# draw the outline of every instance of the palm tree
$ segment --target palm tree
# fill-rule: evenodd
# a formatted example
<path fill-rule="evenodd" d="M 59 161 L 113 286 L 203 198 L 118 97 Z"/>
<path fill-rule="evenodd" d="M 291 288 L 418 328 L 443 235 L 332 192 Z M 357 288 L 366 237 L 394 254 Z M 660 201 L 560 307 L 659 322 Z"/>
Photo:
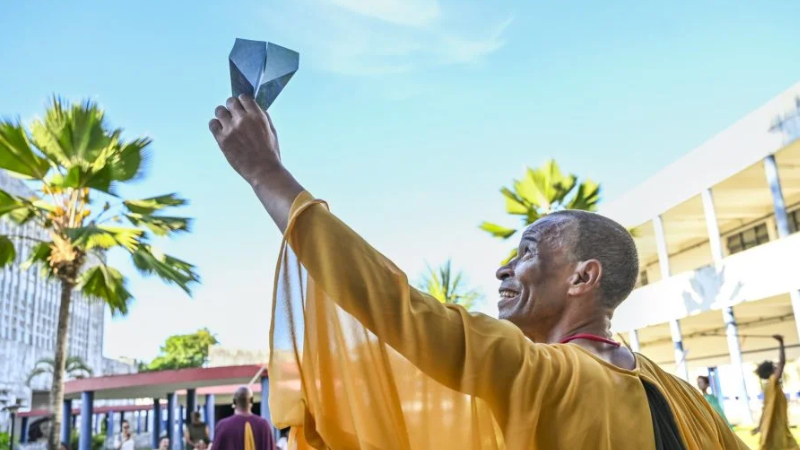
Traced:
<path fill-rule="evenodd" d="M 465 286 L 466 282 L 463 272 L 453 273 L 450 259 L 437 269 L 427 266 L 427 274 L 422 277 L 419 288 L 438 300 L 442 303 L 446 303 L 459 304 L 469 311 L 482 297 L 479 291 Z"/>
<path fill-rule="evenodd" d="M 109 128 L 104 119 L 104 112 L 93 102 L 69 105 L 54 97 L 43 119 L 35 120 L 28 131 L 18 120 L 0 120 L 0 168 L 19 178 L 26 179 L 36 194 L 25 198 L 0 190 L 0 215 L 19 225 L 32 222 L 45 231 L 47 238 L 43 240 L 17 235 L 0 235 L 0 268 L 17 260 L 16 246 L 24 239 L 33 242 L 29 256 L 21 267 L 40 266 L 44 275 L 58 282 L 61 288 L 51 398 L 54 421 L 48 443 L 48 450 L 57 450 L 61 419 L 70 302 L 76 289 L 88 297 L 104 301 L 114 313 L 125 314 L 132 296 L 126 288 L 127 280 L 118 270 L 106 264 L 106 253 L 111 249 L 121 249 L 129 254 L 136 268 L 145 275 L 155 274 L 167 283 L 174 283 L 190 295 L 190 284 L 200 281 L 193 265 L 163 253 L 151 244 L 152 236 L 168 236 L 190 230 L 190 218 L 163 215 L 165 209 L 186 205 L 187 201 L 173 194 L 141 199 L 119 199 L 116 186 L 144 176 L 142 164 L 150 139 L 142 138 L 126 141 L 121 138 L 122 130 Z"/>
<path fill-rule="evenodd" d="M 74 378 L 83 378 L 86 376 L 92 377 L 93 371 L 80 357 L 74 356 L 68 356 L 65 361 L 65 374 Z M 35 377 L 46 374 L 54 374 L 55 370 L 55 361 L 51 358 L 42 358 L 36 362 L 33 369 L 29 374 L 26 383 L 29 387 Z"/>
<path fill-rule="evenodd" d="M 523 229 L 540 218 L 556 211 L 568 209 L 591 211 L 595 211 L 600 200 L 601 185 L 585 178 L 579 184 L 577 176 L 571 174 L 564 176 L 555 160 L 549 160 L 540 167 L 535 169 L 528 168 L 525 177 L 521 180 L 514 180 L 513 190 L 505 187 L 500 190 L 505 199 L 507 213 L 512 215 L 521 216 Z M 487 222 L 483 222 L 479 227 L 496 237 L 503 239 L 509 239 L 519 230 Z M 518 250 L 514 249 L 503 263 L 506 263 L 516 256 Z"/>

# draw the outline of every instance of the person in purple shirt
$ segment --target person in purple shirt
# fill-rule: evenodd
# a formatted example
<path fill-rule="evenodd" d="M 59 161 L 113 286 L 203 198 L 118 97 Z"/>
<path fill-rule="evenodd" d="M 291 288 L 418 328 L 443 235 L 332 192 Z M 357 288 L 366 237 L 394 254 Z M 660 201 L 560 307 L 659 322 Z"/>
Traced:
<path fill-rule="evenodd" d="M 235 411 L 233 416 L 224 419 L 217 423 L 214 440 L 211 449 L 216 450 L 275 450 L 271 424 L 263 418 L 253 415 L 251 411 L 253 400 L 253 393 L 248 387 L 244 386 L 237 389 L 233 398 Z M 266 407 L 266 401 L 262 407 Z"/>

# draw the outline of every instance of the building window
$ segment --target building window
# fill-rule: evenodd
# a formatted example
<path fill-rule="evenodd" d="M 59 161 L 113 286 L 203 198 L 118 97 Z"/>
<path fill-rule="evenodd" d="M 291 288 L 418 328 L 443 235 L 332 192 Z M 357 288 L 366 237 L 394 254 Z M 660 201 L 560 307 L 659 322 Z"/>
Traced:
<path fill-rule="evenodd" d="M 766 224 L 762 223 L 754 227 L 745 230 L 739 233 L 733 235 L 727 238 L 727 247 L 730 254 L 735 254 L 740 252 L 768 242 L 769 240 L 767 228 Z"/>
<path fill-rule="evenodd" d="M 789 213 L 788 214 L 788 218 L 790 229 L 790 233 L 794 233 L 800 230 L 800 208 Z"/>

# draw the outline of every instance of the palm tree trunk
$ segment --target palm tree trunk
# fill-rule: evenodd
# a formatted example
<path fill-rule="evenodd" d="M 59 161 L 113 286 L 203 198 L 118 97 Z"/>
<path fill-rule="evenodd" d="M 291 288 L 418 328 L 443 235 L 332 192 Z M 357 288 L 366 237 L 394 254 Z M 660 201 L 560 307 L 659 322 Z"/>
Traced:
<path fill-rule="evenodd" d="M 59 311 L 56 340 L 56 346 L 54 358 L 54 368 L 51 392 L 50 397 L 53 421 L 48 439 L 48 450 L 58 450 L 60 447 L 60 435 L 62 418 L 62 405 L 64 397 L 64 378 L 67 350 L 67 346 L 70 304 L 71 300 L 71 295 L 74 285 L 66 280 L 61 280 L 61 299 Z"/>

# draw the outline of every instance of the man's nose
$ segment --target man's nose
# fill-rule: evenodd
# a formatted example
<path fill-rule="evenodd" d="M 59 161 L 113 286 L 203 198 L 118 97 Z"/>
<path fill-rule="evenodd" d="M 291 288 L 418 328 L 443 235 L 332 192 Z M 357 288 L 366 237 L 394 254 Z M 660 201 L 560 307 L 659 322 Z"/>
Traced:
<path fill-rule="evenodd" d="M 516 259 L 513 259 L 507 263 L 499 268 L 496 272 L 496 278 L 501 281 L 502 281 L 513 276 L 513 265 Z"/>

